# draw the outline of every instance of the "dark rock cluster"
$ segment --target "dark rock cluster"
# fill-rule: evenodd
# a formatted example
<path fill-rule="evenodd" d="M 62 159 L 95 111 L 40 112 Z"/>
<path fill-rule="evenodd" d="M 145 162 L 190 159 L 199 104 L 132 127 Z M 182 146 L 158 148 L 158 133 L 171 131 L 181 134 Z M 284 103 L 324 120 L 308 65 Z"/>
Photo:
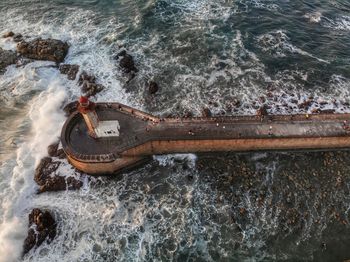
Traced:
<path fill-rule="evenodd" d="M 58 149 L 58 143 L 54 143 L 48 147 L 48 153 L 50 157 L 46 157 L 42 159 L 36 169 L 34 178 L 35 182 L 39 185 L 39 193 L 50 191 L 59 191 L 68 189 L 69 190 L 79 189 L 84 184 L 79 180 L 72 176 L 66 177 L 55 174 L 55 171 L 58 169 L 62 162 L 60 161 L 56 161 L 51 157 L 56 157 L 60 159 L 66 158 L 63 149 Z"/>
<path fill-rule="evenodd" d="M 28 234 L 24 242 L 23 249 L 23 256 L 27 253 L 33 248 L 40 246 L 44 241 L 51 242 L 56 235 L 56 228 L 57 226 L 55 220 L 52 216 L 49 211 L 43 211 L 35 207 L 29 215 L 29 227 Z"/>
<path fill-rule="evenodd" d="M 44 39 L 38 38 L 31 41 L 25 42 L 27 41 L 22 41 L 17 44 L 17 52 L 25 57 L 38 60 L 45 60 L 52 61 L 58 63 L 63 62 L 68 52 L 69 46 L 66 42 L 54 39 Z"/>
<path fill-rule="evenodd" d="M 330 224 L 345 228 L 349 227 L 348 205 L 344 198 L 348 196 L 348 184 L 350 180 L 349 171 L 349 152 L 340 151 L 336 152 L 296 152 L 287 154 L 279 153 L 268 153 L 255 158 L 259 155 L 250 153 L 209 156 L 204 154 L 198 156 L 197 167 L 202 180 L 216 195 L 217 203 L 231 206 L 231 221 L 236 224 L 239 231 L 249 230 L 250 225 L 259 225 L 263 228 L 265 224 L 273 221 L 277 229 L 274 241 L 287 241 L 291 235 L 301 236 L 306 229 L 312 234 L 318 235 L 326 226 Z M 270 236 L 271 232 L 267 229 L 259 232 L 263 236 Z M 278 167 L 273 166 L 278 160 Z M 271 219 L 270 222 L 264 219 Z"/>

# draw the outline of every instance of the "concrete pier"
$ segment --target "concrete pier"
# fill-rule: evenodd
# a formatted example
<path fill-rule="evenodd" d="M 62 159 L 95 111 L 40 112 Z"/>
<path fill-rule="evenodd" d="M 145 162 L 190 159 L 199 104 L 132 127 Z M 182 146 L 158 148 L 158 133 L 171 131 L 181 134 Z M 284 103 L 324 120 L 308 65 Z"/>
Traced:
<path fill-rule="evenodd" d="M 81 171 L 91 174 L 111 174 L 127 168 L 131 168 L 149 159 L 152 155 L 157 154 L 200 152 L 237 151 L 280 150 L 304 150 L 350 148 L 350 114 L 285 115 L 257 116 L 244 116 L 197 118 L 166 118 L 162 119 L 118 103 L 97 103 L 95 109 L 100 121 L 119 121 L 120 128 L 118 136 L 112 136 L 97 138 L 91 137 L 83 117 L 79 112 L 73 113 L 67 120 L 62 130 L 61 142 L 71 164 Z"/>

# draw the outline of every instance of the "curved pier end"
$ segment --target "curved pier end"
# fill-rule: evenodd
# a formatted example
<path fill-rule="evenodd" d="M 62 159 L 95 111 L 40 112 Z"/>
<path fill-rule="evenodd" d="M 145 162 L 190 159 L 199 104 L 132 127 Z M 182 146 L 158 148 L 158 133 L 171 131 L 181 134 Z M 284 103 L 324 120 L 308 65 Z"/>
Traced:
<path fill-rule="evenodd" d="M 200 118 L 166 118 L 162 119 L 118 103 L 96 103 L 95 108 L 99 121 L 118 121 L 120 128 L 117 135 L 95 138 L 89 135 L 88 128 L 82 115 L 78 112 L 73 113 L 67 120 L 62 130 L 61 137 L 63 148 L 71 164 L 81 171 L 91 174 L 111 174 L 127 168 L 131 168 L 148 160 L 155 154 L 202 152 L 276 150 L 298 150 L 350 148 L 350 114 L 285 115 L 274 115 L 262 117 L 258 116 L 243 116 Z"/>

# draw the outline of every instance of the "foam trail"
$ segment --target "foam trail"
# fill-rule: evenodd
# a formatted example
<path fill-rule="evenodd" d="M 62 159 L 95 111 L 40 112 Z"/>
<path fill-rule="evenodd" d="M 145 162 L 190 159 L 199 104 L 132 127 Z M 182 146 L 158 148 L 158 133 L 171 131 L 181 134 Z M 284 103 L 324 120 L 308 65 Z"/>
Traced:
<path fill-rule="evenodd" d="M 29 117 L 32 124 L 32 133 L 28 141 L 23 143 L 17 151 L 15 166 L 10 174 L 11 176 L 5 174 L 7 166 L 3 165 L 0 172 L 7 177 L 10 187 L 6 189 L 2 197 L 0 227 L 0 260 L 1 262 L 10 261 L 15 261 L 21 253 L 23 242 L 26 232 L 26 227 L 27 219 L 24 215 L 32 204 L 32 197 L 36 190 L 36 186 L 33 180 L 34 170 L 41 158 L 47 154 L 47 146 L 57 140 L 63 123 L 65 118 L 60 108 L 66 97 L 66 92 L 56 73 L 52 73 L 51 77 L 45 79 L 48 89 L 44 91 L 37 97 L 30 101 L 32 105 L 29 113 Z"/>

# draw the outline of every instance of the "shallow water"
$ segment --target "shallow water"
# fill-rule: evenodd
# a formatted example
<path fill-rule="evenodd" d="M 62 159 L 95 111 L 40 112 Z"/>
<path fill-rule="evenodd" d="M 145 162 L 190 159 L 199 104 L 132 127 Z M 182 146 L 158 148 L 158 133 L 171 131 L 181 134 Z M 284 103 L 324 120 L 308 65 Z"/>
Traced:
<path fill-rule="evenodd" d="M 350 177 L 348 152 L 268 153 L 156 156 L 152 162 L 140 169 L 111 178 L 103 177 L 90 180 L 83 176 L 84 186 L 80 191 L 34 194 L 37 187 L 33 180 L 35 166 L 46 153 L 46 147 L 57 139 L 65 118 L 61 109 L 62 105 L 77 98 L 81 94 L 76 82 L 68 80 L 47 62 L 35 62 L 22 67 L 10 66 L 0 78 L 0 131 L 0 261 L 17 261 L 26 232 L 28 214 L 33 207 L 52 209 L 57 219 L 59 234 L 50 245 L 44 245 L 24 256 L 23 261 L 218 261 L 302 261 L 340 261 L 350 257 L 349 196 Z M 326 1 L 239 0 L 219 1 L 196 0 L 102 1 L 10 1 L 0 3 L 0 33 L 10 30 L 21 33 L 28 39 L 52 37 L 70 42 L 70 50 L 65 62 L 79 64 L 82 69 L 95 74 L 98 82 L 108 87 L 95 98 L 99 101 L 118 101 L 155 114 L 181 114 L 189 111 L 198 116 L 203 107 L 209 107 L 214 114 L 252 114 L 263 104 L 268 104 L 270 113 L 287 113 L 312 112 L 314 108 L 333 109 L 337 112 L 349 112 L 350 68 L 350 4 L 346 0 Z M 134 56 L 139 72 L 129 84 L 112 57 L 124 47 Z M 156 96 L 147 95 L 146 82 L 152 79 L 158 82 L 160 90 Z M 65 162 L 58 171 L 63 175 L 74 174 L 72 168 Z M 0 38 L 0 48 L 15 49 L 12 41 Z M 314 101 L 308 109 L 299 105 L 311 97 Z"/>

